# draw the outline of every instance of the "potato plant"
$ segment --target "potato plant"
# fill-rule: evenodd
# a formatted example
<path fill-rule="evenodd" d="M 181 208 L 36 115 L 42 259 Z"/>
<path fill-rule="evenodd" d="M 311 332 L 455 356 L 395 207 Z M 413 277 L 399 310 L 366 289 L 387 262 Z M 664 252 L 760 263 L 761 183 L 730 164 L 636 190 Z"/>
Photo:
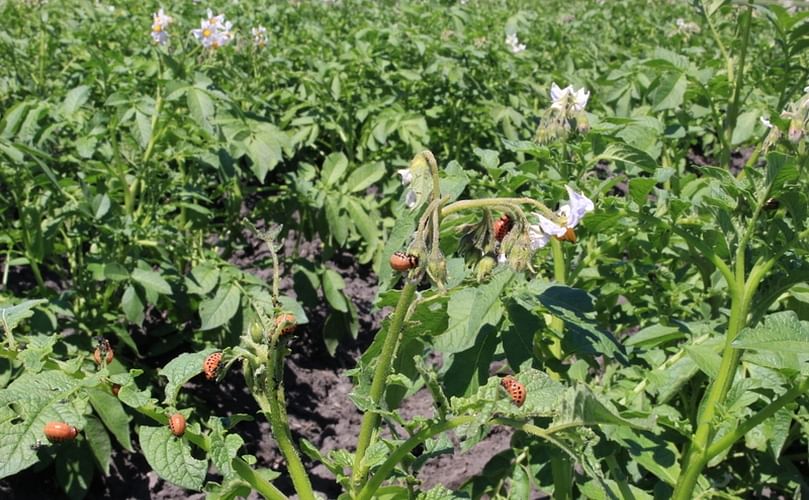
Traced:
<path fill-rule="evenodd" d="M 273 499 L 317 497 L 310 475 L 313 464 L 325 465 L 346 499 L 398 498 L 739 498 L 805 495 L 809 470 L 809 227 L 809 138 L 809 12 L 774 1 L 642 2 L 403 1 L 392 4 L 365 0 L 150 4 L 11 0 L 0 5 L 5 23 L 0 30 L 0 264 L 0 480 L 30 469 L 54 476 L 68 498 L 84 498 L 100 475 L 109 475 L 114 452 L 139 453 L 158 476 L 182 488 L 225 499 L 257 494 Z M 353 445 L 325 452 L 291 430 L 284 379 L 288 356 L 308 340 L 334 353 L 367 337 L 349 371 L 354 390 L 344 402 L 363 414 Z M 460 485 L 423 488 L 420 473 L 434 457 L 474 448 L 497 427 L 513 429 L 510 446 Z M 363 338 L 358 307 L 333 261 L 346 258 L 377 277 L 375 309 L 387 312 L 378 332 Z M 232 398 L 219 384 L 230 373 L 256 402 L 255 415 L 205 408 L 193 392 L 201 385 Z M 274 468 L 249 453 L 238 423 L 265 419 L 284 462 Z M 405 418 L 399 408 L 415 395 L 429 394 L 431 415 Z"/>

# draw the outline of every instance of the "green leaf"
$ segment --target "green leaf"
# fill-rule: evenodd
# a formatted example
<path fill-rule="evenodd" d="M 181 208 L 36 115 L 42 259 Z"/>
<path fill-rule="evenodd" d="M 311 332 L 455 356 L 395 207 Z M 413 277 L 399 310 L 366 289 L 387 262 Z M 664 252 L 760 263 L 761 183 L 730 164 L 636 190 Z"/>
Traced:
<path fill-rule="evenodd" d="M 800 321 L 795 311 L 783 311 L 766 316 L 763 323 L 753 328 L 745 328 L 733 342 L 733 347 L 739 349 L 749 349 L 761 351 L 768 351 L 790 353 L 800 353 L 805 354 L 809 353 L 809 321 Z"/>
<path fill-rule="evenodd" d="M 58 453 L 55 460 L 55 469 L 57 481 L 71 500 L 81 500 L 86 496 L 94 475 L 95 469 L 92 456 L 85 446 L 78 444 L 74 442 L 72 448 L 67 452 Z"/>
<path fill-rule="evenodd" d="M 212 121 L 215 111 L 214 104 L 206 91 L 196 87 L 189 87 L 186 93 L 187 104 L 192 118 L 202 129 L 209 133 L 213 133 L 214 129 Z"/>
<path fill-rule="evenodd" d="M 67 94 L 59 109 L 60 114 L 66 117 L 69 117 L 75 113 L 82 106 L 87 102 L 90 96 L 90 87 L 85 85 L 81 85 L 70 90 Z"/>
<path fill-rule="evenodd" d="M 544 325 L 542 321 L 535 315 L 520 305 L 512 301 L 508 304 L 507 308 L 509 319 L 512 324 L 502 335 L 502 340 L 503 348 L 509 363 L 509 366 L 516 370 L 525 362 L 533 358 L 534 354 L 533 341 L 535 332 L 541 331 Z"/>
<path fill-rule="evenodd" d="M 348 159 L 343 153 L 339 152 L 337 153 L 333 153 L 326 157 L 321 170 L 321 177 L 325 185 L 329 187 L 334 186 L 341 180 L 348 167 Z"/>
<path fill-rule="evenodd" d="M 651 429 L 651 422 L 636 419 L 628 420 L 619 415 L 616 409 L 607 401 L 602 399 L 595 394 L 585 385 L 579 383 L 574 387 L 568 388 L 563 399 L 559 403 L 558 413 L 554 421 L 554 425 L 573 423 L 589 426 L 604 424 L 619 425 L 640 429 Z"/>
<path fill-rule="evenodd" d="M 342 291 L 345 287 L 345 283 L 341 276 L 335 271 L 331 269 L 326 269 L 321 278 L 324 294 L 330 306 L 338 311 L 346 313 L 348 312 L 348 307 L 345 296 Z"/>
<path fill-rule="evenodd" d="M 244 143 L 252 163 L 251 170 L 259 181 L 263 183 L 267 173 L 283 160 L 283 148 L 289 146 L 289 138 L 286 133 L 269 123 L 256 123 L 251 130 L 251 135 L 246 138 Z"/>
<path fill-rule="evenodd" d="M 46 299 L 37 299 L 33 300 L 28 300 L 16 305 L 3 305 L 0 309 L 0 325 L 3 329 L 5 334 L 10 334 L 22 320 L 29 318 L 34 314 L 32 309 L 42 304 L 47 303 Z"/>
<path fill-rule="evenodd" d="M 657 183 L 656 179 L 645 177 L 636 177 L 629 180 L 629 193 L 633 201 L 642 207 L 646 205 L 648 196 L 652 189 Z"/>
<path fill-rule="evenodd" d="M 159 294 L 172 295 L 172 291 L 168 282 L 157 272 L 137 267 L 131 273 L 132 280 L 133 279 L 139 283 L 148 291 L 150 290 Z"/>
<path fill-rule="evenodd" d="M 623 342 L 625 346 L 633 346 L 650 349 L 669 342 L 685 338 L 686 334 L 677 327 L 656 324 L 642 329 L 627 339 Z"/>
<path fill-rule="evenodd" d="M 130 435 L 129 424 L 130 418 L 125 412 L 118 398 L 108 392 L 97 389 L 88 389 L 87 391 L 91 403 L 96 412 L 106 426 L 126 450 L 133 451 Z"/>
<path fill-rule="evenodd" d="M 60 371 L 51 370 L 38 373 L 25 372 L 5 389 L 0 392 L 0 409 L 10 406 L 20 419 L 0 422 L 0 478 L 12 475 L 32 465 L 38 461 L 36 446 L 37 441 L 46 442 L 43 431 L 45 424 L 51 421 L 62 421 L 81 429 L 84 425 L 84 414 L 87 407 L 86 400 L 76 398 L 74 394 L 80 383 L 79 379 L 72 378 Z"/>
<path fill-rule="evenodd" d="M 109 475 L 109 467 L 112 451 L 112 445 L 107 431 L 103 424 L 95 417 L 90 416 L 86 418 L 84 430 L 84 436 L 88 443 L 97 464 L 105 475 Z"/>
<path fill-rule="evenodd" d="M 144 302 L 139 295 L 135 287 L 130 284 L 125 290 L 122 296 L 121 306 L 127 319 L 131 322 L 139 326 L 142 325 L 143 321 L 145 318 L 145 306 Z"/>
<path fill-rule="evenodd" d="M 736 127 L 734 128 L 731 140 L 732 145 L 737 145 L 745 142 L 753 136 L 755 125 L 758 123 L 759 111 L 749 111 L 739 115 L 737 119 Z"/>
<path fill-rule="evenodd" d="M 164 402 L 168 406 L 174 405 L 181 386 L 187 382 L 192 378 L 203 371 L 203 364 L 206 357 L 217 349 L 209 348 L 202 351 L 191 353 L 185 353 L 175 358 L 159 370 L 159 374 L 168 379 L 165 389 L 165 398 Z"/>
<path fill-rule="evenodd" d="M 141 426 L 139 430 L 139 441 L 145 458 L 153 470 L 164 479 L 179 486 L 196 491 L 201 490 L 207 471 L 207 461 L 195 459 L 192 455 L 190 446 L 186 440 L 173 436 L 167 426 L 155 427 Z"/>
<path fill-rule="evenodd" d="M 349 176 L 345 184 L 347 191 L 351 193 L 362 191 L 382 178 L 386 172 L 384 163 L 380 162 L 372 162 L 361 166 L 353 171 Z"/>
<path fill-rule="evenodd" d="M 218 267 L 212 263 L 208 262 L 204 262 L 194 267 L 189 276 L 186 276 L 185 281 L 189 293 L 200 295 L 206 295 L 211 292 L 219 281 L 220 272 Z"/>
<path fill-rule="evenodd" d="M 233 318 L 239 309 L 241 297 L 241 293 L 238 287 L 234 284 L 220 284 L 214 297 L 201 302 L 199 308 L 199 312 L 201 320 L 201 330 L 208 330 L 219 327 L 225 324 Z"/>
<path fill-rule="evenodd" d="M 210 449 L 209 454 L 213 463 L 226 479 L 237 477 L 231 464 L 232 459 L 237 456 L 239 449 L 243 446 L 244 442 L 242 438 L 237 434 L 228 434 L 225 430 L 220 419 L 215 417 L 210 417 L 208 427 L 212 430 L 209 435 L 210 443 Z"/>
<path fill-rule="evenodd" d="M 446 332 L 434 338 L 435 349 L 445 353 L 454 353 L 467 350 L 474 345 L 478 332 L 483 324 L 496 324 L 502 313 L 502 307 L 500 303 L 500 296 L 504 288 L 511 280 L 514 274 L 511 270 L 506 269 L 493 275 L 489 282 L 476 288 L 467 288 L 454 293 L 450 299 L 448 306 L 449 324 Z"/>
<path fill-rule="evenodd" d="M 688 345 L 683 348 L 700 369 L 702 371 L 712 379 L 714 379 L 718 376 L 721 363 L 721 357 L 711 345 Z"/>
<path fill-rule="evenodd" d="M 680 475 L 680 453 L 674 443 L 665 440 L 660 436 L 644 431 L 637 431 L 628 427 L 620 426 L 607 426 L 602 428 L 608 438 L 619 443 L 636 462 L 666 484 L 674 486 Z"/>
<path fill-rule="evenodd" d="M 348 218 L 343 215 L 337 200 L 332 197 L 327 197 L 324 202 L 326 218 L 328 223 L 331 234 L 336 242 L 341 246 L 345 244 L 348 237 Z"/>
<path fill-rule="evenodd" d="M 659 111 L 677 108 L 683 103 L 683 99 L 687 86 L 687 79 L 684 73 L 670 73 L 662 77 L 651 96 L 651 100 L 654 104 L 653 111 Z"/>

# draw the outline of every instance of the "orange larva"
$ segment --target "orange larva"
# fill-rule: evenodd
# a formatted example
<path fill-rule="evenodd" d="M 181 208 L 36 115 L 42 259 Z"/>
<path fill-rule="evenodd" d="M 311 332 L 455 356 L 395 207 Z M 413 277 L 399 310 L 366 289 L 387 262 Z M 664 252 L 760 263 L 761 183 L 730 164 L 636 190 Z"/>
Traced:
<path fill-rule="evenodd" d="M 400 272 L 407 271 L 418 266 L 419 260 L 417 256 L 400 251 L 397 251 L 392 254 L 390 258 L 390 265 L 393 270 Z"/>
<path fill-rule="evenodd" d="M 222 352 L 214 352 L 207 356 L 204 361 L 203 366 L 203 370 L 205 374 L 206 379 L 210 380 L 214 380 L 217 376 L 218 370 L 222 357 Z"/>
<path fill-rule="evenodd" d="M 494 222 L 493 227 L 494 236 L 497 241 L 502 241 L 510 230 L 512 229 L 514 224 L 513 221 L 508 214 L 503 214 L 500 218 Z"/>
<path fill-rule="evenodd" d="M 169 427 L 171 431 L 174 436 L 180 437 L 184 434 L 186 427 L 186 420 L 184 416 L 180 413 L 176 413 L 171 415 L 169 419 Z"/>
<path fill-rule="evenodd" d="M 519 382 L 511 375 L 507 375 L 501 379 L 501 384 L 508 393 L 514 403 L 519 407 L 524 403 L 526 395 L 525 385 Z"/>
<path fill-rule="evenodd" d="M 106 364 L 110 364 L 114 358 L 114 354 L 110 344 L 108 340 L 104 339 L 99 342 L 99 346 L 95 350 L 93 354 L 93 358 L 96 364 L 100 365 L 102 361 L 102 357 L 106 357 Z"/>
<path fill-rule="evenodd" d="M 63 422 L 47 422 L 44 428 L 44 433 L 48 440 L 52 442 L 60 442 L 74 439 L 77 435 L 78 431 L 75 427 Z"/>
<path fill-rule="evenodd" d="M 577 239 L 576 235 L 573 229 L 571 228 L 567 228 L 565 234 L 561 236 L 556 237 L 558 240 L 563 241 L 568 241 L 572 243 L 575 243 Z"/>
<path fill-rule="evenodd" d="M 275 323 L 277 327 L 281 327 L 280 335 L 286 335 L 294 332 L 296 328 L 296 319 L 294 315 L 290 313 L 283 313 L 275 318 Z"/>

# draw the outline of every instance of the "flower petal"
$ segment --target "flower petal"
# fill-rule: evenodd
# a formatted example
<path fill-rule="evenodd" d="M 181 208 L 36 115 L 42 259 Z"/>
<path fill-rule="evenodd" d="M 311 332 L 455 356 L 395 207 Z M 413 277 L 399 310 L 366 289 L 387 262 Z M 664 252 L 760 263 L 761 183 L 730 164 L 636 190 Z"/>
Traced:
<path fill-rule="evenodd" d="M 556 236 L 562 236 L 567 232 L 567 228 L 557 224 L 549 219 L 541 215 L 537 214 L 541 231 L 549 235 Z"/>
<path fill-rule="evenodd" d="M 566 219 L 566 227 L 574 228 L 585 214 L 594 210 L 594 203 L 584 195 L 573 190 L 570 186 L 565 186 L 569 196 L 569 203 L 560 207 L 560 212 L 565 212 Z"/>

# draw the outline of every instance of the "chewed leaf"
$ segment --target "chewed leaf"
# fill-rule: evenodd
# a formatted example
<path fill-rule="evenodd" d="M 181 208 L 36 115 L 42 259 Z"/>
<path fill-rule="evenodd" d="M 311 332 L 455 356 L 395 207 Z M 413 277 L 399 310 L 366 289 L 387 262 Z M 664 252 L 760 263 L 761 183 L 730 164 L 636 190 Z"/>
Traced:
<path fill-rule="evenodd" d="M 207 470 L 207 460 L 199 460 L 192 457 L 190 446 L 185 439 L 174 437 L 167 426 L 159 427 L 153 427 L 141 426 L 139 432 L 139 441 L 145 457 L 152 469 L 159 474 L 162 478 L 179 486 L 197 491 L 201 490 Z"/>
<path fill-rule="evenodd" d="M 584 385 L 568 388 L 564 397 L 559 402 L 559 409 L 557 417 L 554 421 L 554 425 L 567 424 L 571 423 L 586 426 L 604 424 L 624 426 L 641 429 L 651 429 L 653 425 L 652 420 L 628 419 L 621 416 L 612 404 L 600 398 Z"/>
<path fill-rule="evenodd" d="M 79 380 L 70 377 L 59 371 L 52 370 L 35 374 L 29 372 L 25 373 L 0 392 L 0 408 L 11 407 L 19 418 L 4 419 L 0 427 L 0 478 L 12 475 L 38 462 L 36 443 L 45 441 L 43 430 L 46 424 L 51 421 L 65 422 L 80 429 L 84 428 L 84 414 L 87 408 L 87 400 L 74 397 L 73 393 L 79 388 Z"/>
<path fill-rule="evenodd" d="M 191 353 L 185 353 L 174 359 L 158 371 L 169 380 L 165 388 L 165 402 L 168 406 L 174 404 L 181 386 L 196 375 L 202 372 L 203 368 L 203 363 L 207 356 L 217 350 L 214 348 L 209 348 L 202 351 Z"/>
<path fill-rule="evenodd" d="M 556 415 L 559 397 L 565 392 L 565 386 L 553 380 L 545 373 L 535 369 L 528 369 L 512 376 L 520 383 L 524 385 L 526 393 L 525 402 L 520 406 L 515 405 L 506 393 L 501 387 L 501 377 L 497 376 L 490 377 L 486 384 L 478 389 L 477 393 L 469 397 L 453 397 L 450 402 L 452 413 L 458 415 L 472 415 L 476 418 L 473 423 L 459 427 L 456 432 L 466 439 L 465 447 L 475 444 L 479 438 L 483 436 L 483 427 L 495 416 L 502 416 L 520 418 Z"/>

